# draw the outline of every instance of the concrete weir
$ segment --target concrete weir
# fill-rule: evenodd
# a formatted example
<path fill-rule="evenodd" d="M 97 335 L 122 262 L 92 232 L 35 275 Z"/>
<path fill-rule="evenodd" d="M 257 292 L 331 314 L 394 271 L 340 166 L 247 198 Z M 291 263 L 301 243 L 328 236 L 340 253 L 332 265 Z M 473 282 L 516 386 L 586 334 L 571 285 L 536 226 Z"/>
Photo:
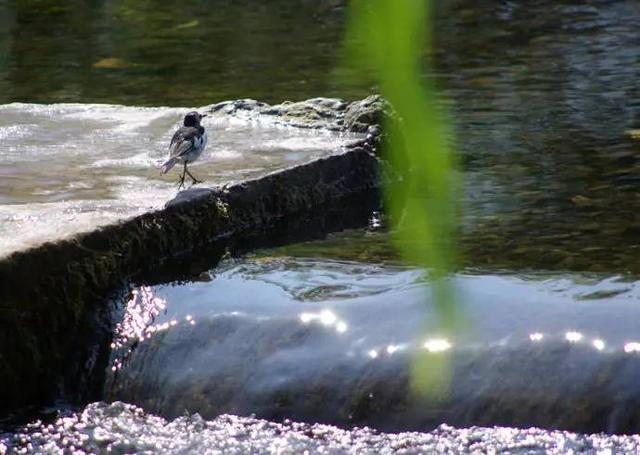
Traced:
<path fill-rule="evenodd" d="M 378 162 L 370 138 L 353 141 L 324 157 L 229 186 L 223 190 L 214 188 L 195 188 L 183 191 L 161 208 L 77 234 L 69 238 L 55 239 L 0 257 L 0 416 L 27 406 L 41 406 L 61 397 L 74 402 L 94 398 L 108 354 L 104 341 L 109 339 L 111 331 L 109 298 L 123 289 L 130 278 L 160 266 L 168 259 L 203 251 L 244 250 L 254 246 L 282 243 L 294 238 L 311 238 L 334 230 L 364 225 L 378 203 Z M 283 112 L 294 106 L 299 124 L 303 111 L 317 114 L 324 100 L 309 100 L 306 110 L 299 107 L 304 103 L 289 103 L 277 112 L 286 124 Z M 242 101 L 211 106 L 203 109 L 213 112 L 240 106 L 245 113 L 251 110 L 246 106 L 265 108 L 259 103 Z M 339 106 L 324 107 L 334 113 L 331 120 L 334 128 L 350 105 L 344 102 Z M 354 129 L 358 129 L 363 116 L 356 115 Z M 298 126 L 319 127 L 307 124 Z"/>
<path fill-rule="evenodd" d="M 14 424 L 21 410 L 32 420 L 35 408 L 118 399 L 172 419 L 188 410 L 211 419 L 222 413 L 345 425 L 368 425 L 387 430 L 426 430 L 441 424 L 535 426 L 583 431 L 636 432 L 640 431 L 640 391 L 636 379 L 640 373 L 638 332 L 640 285 L 610 278 L 576 292 L 576 284 L 558 283 L 534 285 L 525 279 L 494 276 L 452 277 L 462 294 L 470 327 L 445 346 L 447 358 L 424 337 L 438 334 L 437 316 L 423 298 L 424 277 L 420 271 L 383 273 L 396 278 L 363 284 L 373 293 L 363 295 L 340 292 L 328 307 L 329 321 L 345 325 L 315 324 L 323 309 L 317 300 L 304 301 L 277 288 L 276 298 L 268 300 L 264 280 L 255 280 L 251 289 L 246 259 L 236 302 L 214 286 L 234 286 L 234 275 L 212 281 L 211 295 L 223 296 L 215 305 L 202 307 L 195 325 L 173 325 L 144 340 L 130 336 L 119 345 L 113 322 L 114 300 L 124 302 L 125 292 L 195 278 L 227 255 L 319 237 L 331 232 L 365 226 L 380 205 L 380 161 L 377 154 L 379 124 L 385 109 L 379 97 L 352 103 L 324 99 L 270 106 L 246 99 L 206 107 L 208 127 L 218 132 L 218 151 L 194 170 L 215 185 L 239 177 L 228 186 L 195 187 L 175 194 L 174 184 L 159 180 L 156 163 L 162 160 L 159 150 L 131 158 L 127 153 L 132 133 L 164 145 L 183 113 L 176 110 L 73 105 L 56 108 L 57 128 L 70 128 L 51 142 L 103 121 L 104 130 L 117 130 L 108 145 L 120 141 L 108 157 L 72 157 L 83 165 L 63 176 L 78 187 L 62 181 L 71 197 L 61 203 L 56 191 L 31 192 L 20 207 L 23 192 L 10 193 L 0 212 L 0 268 L 0 427 L 6 417 Z M 448 393 L 433 402 L 416 396 L 410 386 L 416 353 L 426 354 L 436 363 L 444 359 L 451 364 Z M 174 289 L 174 317 L 192 322 L 192 310 L 212 300 Z M 62 213 L 55 226 L 77 221 L 59 236 L 41 238 L 21 236 L 30 221 L 39 225 L 28 234 L 48 234 L 46 223 L 57 209 Z M 52 111 L 39 105 L 0 107 L 14 118 L 25 108 L 33 123 Z M 371 270 L 359 263 L 346 275 L 361 282 L 371 277 Z M 37 171 L 47 183 L 53 171 L 32 161 L 19 168 Z M 93 225 L 105 203 L 119 207 Z M 263 148 L 257 151 L 243 145 L 246 133 Z M 121 349 L 125 350 L 118 368 L 107 368 Z M 324 285 L 322 294 L 344 287 Z M 63 218 L 74 203 L 73 218 Z M 22 215 L 5 217 L 13 209 Z"/>

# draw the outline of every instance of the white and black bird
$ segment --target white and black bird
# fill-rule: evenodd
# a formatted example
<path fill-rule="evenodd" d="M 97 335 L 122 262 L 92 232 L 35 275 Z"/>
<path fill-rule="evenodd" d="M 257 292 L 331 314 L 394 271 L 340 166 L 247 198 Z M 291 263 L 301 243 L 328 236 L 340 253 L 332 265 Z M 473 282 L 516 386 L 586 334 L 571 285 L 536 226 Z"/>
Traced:
<path fill-rule="evenodd" d="M 204 128 L 200 123 L 202 118 L 206 117 L 206 114 L 201 114 L 195 111 L 186 114 L 184 118 L 184 124 L 175 133 L 171 140 L 169 148 L 169 159 L 161 166 L 161 173 L 165 174 L 177 163 L 183 163 L 183 171 L 179 181 L 179 189 L 184 186 L 185 174 L 192 178 L 192 184 L 203 183 L 195 178 L 188 170 L 187 165 L 197 160 L 204 150 L 207 143 L 207 136 Z"/>

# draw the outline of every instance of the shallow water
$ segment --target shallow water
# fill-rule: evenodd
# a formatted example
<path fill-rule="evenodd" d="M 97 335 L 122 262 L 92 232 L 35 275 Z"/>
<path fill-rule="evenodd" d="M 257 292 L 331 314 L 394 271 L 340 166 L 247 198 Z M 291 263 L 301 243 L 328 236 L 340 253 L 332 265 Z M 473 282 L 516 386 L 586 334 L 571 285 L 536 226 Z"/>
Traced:
<path fill-rule="evenodd" d="M 339 88 L 331 81 L 344 22 L 343 0 L 301 1 L 277 0 L 256 2 L 244 0 L 231 2 L 224 0 L 183 2 L 174 0 L 163 3 L 121 1 L 73 5 L 61 0 L 54 0 L 44 4 L 0 3 L 0 102 L 23 101 L 44 103 L 65 102 L 96 102 L 135 105 L 199 106 L 227 99 L 256 98 L 274 103 L 287 99 L 301 100 L 317 96 L 338 95 Z"/>
<path fill-rule="evenodd" d="M 176 195 L 179 166 L 166 175 L 160 176 L 159 167 L 167 158 L 168 142 L 187 110 L 183 108 L 147 108 L 104 105 L 70 104 L 43 105 L 15 103 L 0 106 L 0 208 L 0 256 L 31 245 L 64 237 L 161 207 Z M 358 136 L 352 134 L 287 127 L 265 119 L 214 114 L 202 121 L 210 136 L 208 146 L 200 160 L 190 168 L 209 187 L 255 177 L 339 151 L 342 145 Z"/>

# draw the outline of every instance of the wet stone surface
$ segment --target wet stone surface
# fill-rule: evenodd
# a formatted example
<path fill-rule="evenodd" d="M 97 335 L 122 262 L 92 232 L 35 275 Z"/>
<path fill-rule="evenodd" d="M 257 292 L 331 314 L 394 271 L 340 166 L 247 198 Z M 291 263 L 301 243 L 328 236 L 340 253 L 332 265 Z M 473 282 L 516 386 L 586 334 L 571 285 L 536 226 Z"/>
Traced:
<path fill-rule="evenodd" d="M 349 103 L 344 100 L 333 98 L 313 98 L 305 101 L 295 102 L 286 101 L 282 103 L 273 105 L 250 99 L 222 102 L 203 108 L 208 112 L 219 112 L 241 118 L 261 118 L 270 119 L 276 123 L 304 128 L 318 129 L 318 128 L 338 131 L 342 130 L 365 133 L 374 125 L 382 125 L 385 117 L 393 114 L 390 106 L 380 95 L 372 95 L 362 100 Z"/>
<path fill-rule="evenodd" d="M 568 432 L 496 427 L 492 428 L 474 427 L 459 429 L 444 425 L 431 432 L 383 433 L 367 428 L 342 429 L 327 425 L 298 423 L 287 421 L 276 423 L 254 418 L 223 415 L 211 420 L 205 420 L 196 414 L 169 421 L 147 413 L 134 406 L 117 402 L 112 404 L 96 403 L 90 404 L 81 412 L 59 418 L 53 423 L 34 422 L 11 435 L 0 435 L 0 452 L 15 453 L 109 453 L 119 454 L 130 453 L 168 454 L 187 453 L 212 454 L 222 453 L 231 454 L 296 454 L 300 453 L 355 454 L 471 453 L 554 454 L 579 453 L 634 453 L 640 450 L 640 436 L 614 436 L 601 434 L 583 435 Z"/>

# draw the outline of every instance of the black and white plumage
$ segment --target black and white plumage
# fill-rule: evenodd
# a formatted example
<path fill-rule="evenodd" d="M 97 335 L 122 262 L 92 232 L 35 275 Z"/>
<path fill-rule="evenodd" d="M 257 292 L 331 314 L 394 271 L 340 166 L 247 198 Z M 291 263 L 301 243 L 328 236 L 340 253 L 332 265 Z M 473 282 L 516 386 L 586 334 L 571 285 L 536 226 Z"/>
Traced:
<path fill-rule="evenodd" d="M 207 115 L 202 115 L 194 111 L 186 114 L 183 126 L 176 131 L 170 143 L 169 150 L 169 159 L 161 166 L 161 173 L 166 174 L 176 163 L 183 163 L 183 171 L 179 181 L 179 188 L 184 187 L 185 174 L 190 176 L 194 184 L 203 182 L 197 179 L 188 171 L 187 164 L 194 162 L 199 158 L 207 144 L 207 136 L 204 127 L 200 125 L 201 119 Z"/>

